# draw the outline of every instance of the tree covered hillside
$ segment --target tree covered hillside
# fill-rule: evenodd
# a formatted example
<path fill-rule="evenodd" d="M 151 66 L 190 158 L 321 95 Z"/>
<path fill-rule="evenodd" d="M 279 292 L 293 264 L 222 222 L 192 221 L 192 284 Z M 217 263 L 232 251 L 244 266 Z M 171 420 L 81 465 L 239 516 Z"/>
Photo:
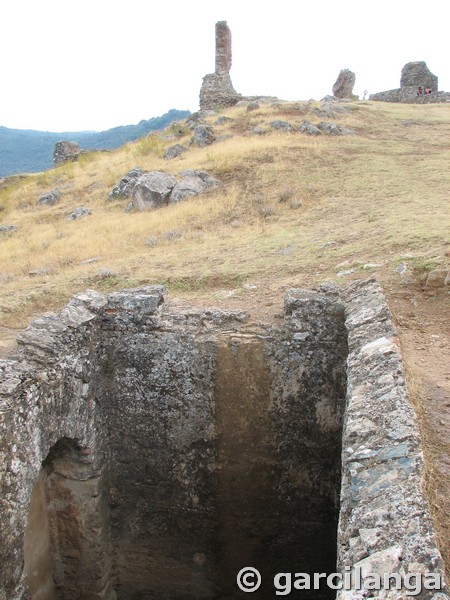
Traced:
<path fill-rule="evenodd" d="M 191 112 L 172 109 L 163 115 L 142 121 L 135 125 L 120 126 L 101 132 L 84 131 L 80 132 L 48 132 L 29 130 L 12 129 L 0 126 L 0 177 L 21 173 L 28 173 L 39 172 L 53 167 L 53 154 L 54 146 L 57 141 L 66 140 L 76 142 L 84 149 L 116 149 L 128 142 L 132 141 L 144 136 L 151 131 L 162 129 L 172 122 L 188 117 Z"/>

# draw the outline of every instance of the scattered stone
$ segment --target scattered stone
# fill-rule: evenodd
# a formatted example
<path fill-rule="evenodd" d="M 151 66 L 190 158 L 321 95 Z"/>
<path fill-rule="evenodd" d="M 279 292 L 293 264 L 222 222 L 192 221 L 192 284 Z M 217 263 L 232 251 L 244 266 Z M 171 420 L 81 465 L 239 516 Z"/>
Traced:
<path fill-rule="evenodd" d="M 178 180 L 172 175 L 156 171 L 145 173 L 138 178 L 132 190 L 131 200 L 135 208 L 139 210 L 144 210 L 150 208 L 156 208 L 168 204 L 170 195 Z"/>
<path fill-rule="evenodd" d="M 234 219 L 229 223 L 232 228 L 239 228 L 241 226 L 241 222 L 239 220 L 235 219 Z"/>
<path fill-rule="evenodd" d="M 112 200 L 130 198 L 132 190 L 138 178 L 142 176 L 146 172 L 137 166 L 131 170 L 115 185 L 113 189 L 109 195 L 109 199 Z"/>
<path fill-rule="evenodd" d="M 60 141 L 55 144 L 53 156 L 54 164 L 56 166 L 64 164 L 68 162 L 72 162 L 77 161 L 81 153 L 81 150 L 79 144 L 74 142 L 66 141 Z"/>
<path fill-rule="evenodd" d="M 243 287 L 245 290 L 252 291 L 256 290 L 259 288 L 255 285 L 246 283 L 246 284 L 243 285 Z"/>
<path fill-rule="evenodd" d="M 427 277 L 424 287 L 424 292 L 428 295 L 436 295 L 444 293 L 447 293 L 450 282 L 450 271 L 447 269 L 438 269 L 430 272 Z"/>
<path fill-rule="evenodd" d="M 179 156 L 188 150 L 187 149 L 184 145 L 179 144 L 175 144 L 166 149 L 166 150 L 163 156 L 164 159 L 173 159 Z"/>
<path fill-rule="evenodd" d="M 236 290 L 221 290 L 223 291 L 218 291 L 215 295 L 216 298 L 220 298 L 225 299 L 232 297 L 236 294 Z"/>
<path fill-rule="evenodd" d="M 218 117 L 214 124 L 217 126 L 220 126 L 230 122 L 234 120 L 233 119 L 229 117 L 223 115 L 219 117 Z"/>
<path fill-rule="evenodd" d="M 168 241 L 172 241 L 180 239 L 182 237 L 183 233 L 180 229 L 173 229 L 167 231 L 164 236 Z"/>
<path fill-rule="evenodd" d="M 278 250 L 278 253 L 284 255 L 289 255 L 293 253 L 295 249 L 295 247 L 291 245 L 287 246 Z"/>
<path fill-rule="evenodd" d="M 327 134 L 332 136 L 351 135 L 355 135 L 354 131 L 334 123 L 324 122 L 320 122 L 317 126 L 321 131 Z"/>
<path fill-rule="evenodd" d="M 85 265 L 100 261 L 102 258 L 101 256 L 97 256 L 89 259 L 84 260 L 79 262 L 79 265 Z"/>
<path fill-rule="evenodd" d="M 395 272 L 401 275 L 403 275 L 407 272 L 408 268 L 408 266 L 406 263 L 402 262 L 396 267 Z"/>
<path fill-rule="evenodd" d="M 381 268 L 383 266 L 382 264 L 374 263 L 367 263 L 363 265 L 363 269 L 366 270 Z"/>
<path fill-rule="evenodd" d="M 254 111 L 259 109 L 260 107 L 259 103 L 255 101 L 248 103 L 247 107 L 247 111 L 249 112 Z"/>
<path fill-rule="evenodd" d="M 205 75 L 200 92 L 200 108 L 203 110 L 215 110 L 233 106 L 241 99 L 241 95 L 234 90 L 229 73 L 232 62 L 231 33 L 226 21 L 218 21 L 215 27 L 216 34 L 215 67 L 215 73 Z"/>
<path fill-rule="evenodd" d="M 263 218 L 267 218 L 275 214 L 275 210 L 273 206 L 269 205 L 260 205 L 258 208 L 258 212 Z"/>
<path fill-rule="evenodd" d="M 0 225 L 0 234 L 4 236 L 6 236 L 12 233 L 17 230 L 17 226 L 11 225 Z"/>
<path fill-rule="evenodd" d="M 106 279 L 110 278 L 117 277 L 117 273 L 106 266 L 105 268 L 103 268 L 99 269 L 98 276 L 102 279 Z"/>
<path fill-rule="evenodd" d="M 292 209 L 296 209 L 302 206 L 303 202 L 300 200 L 295 199 L 290 202 L 290 208 Z"/>
<path fill-rule="evenodd" d="M 309 135 L 321 135 L 322 133 L 320 129 L 314 125 L 309 121 L 305 121 L 300 125 L 299 130 L 301 133 L 305 133 Z"/>
<path fill-rule="evenodd" d="M 351 99 L 353 96 L 353 89 L 355 82 L 356 77 L 354 73 L 348 69 L 341 70 L 335 83 L 332 88 L 333 94 L 336 98 L 346 98 Z"/>
<path fill-rule="evenodd" d="M 267 130 L 264 129 L 258 126 L 256 126 L 252 128 L 251 133 L 255 134 L 256 135 L 263 135 L 267 133 Z"/>
<path fill-rule="evenodd" d="M 196 126 L 194 130 L 194 134 L 190 141 L 191 145 L 196 145 L 202 147 L 212 144 L 216 139 L 213 128 L 205 124 L 201 124 Z"/>
<path fill-rule="evenodd" d="M 146 240 L 146 244 L 151 247 L 156 246 L 158 243 L 158 238 L 153 236 L 151 236 Z"/>
<path fill-rule="evenodd" d="M 81 206 L 76 208 L 67 216 L 68 220 L 74 220 L 87 216 L 91 214 L 90 210 L 85 207 Z"/>
<path fill-rule="evenodd" d="M 337 273 L 337 277 L 341 277 L 350 275 L 356 272 L 355 269 L 350 269 L 346 270 L 342 270 Z"/>
<path fill-rule="evenodd" d="M 347 107 L 341 102 L 336 101 L 336 99 L 333 101 L 324 102 L 318 107 L 314 108 L 312 112 L 319 117 L 323 119 L 331 119 L 341 114 L 348 113 L 349 111 Z"/>
<path fill-rule="evenodd" d="M 32 270 L 28 272 L 28 275 L 31 277 L 44 276 L 49 274 L 52 270 L 52 269 L 43 267 L 44 268 Z"/>
<path fill-rule="evenodd" d="M 291 124 L 286 121 L 282 120 L 275 120 L 269 123 L 269 124 L 272 128 L 276 130 L 289 131 L 293 131 L 293 128 Z"/>
<path fill-rule="evenodd" d="M 186 170 L 181 173 L 183 179 L 175 184 L 170 194 L 169 203 L 177 203 L 183 201 L 189 197 L 198 195 L 219 185 L 219 181 L 204 171 Z"/>
<path fill-rule="evenodd" d="M 51 206 L 56 204 L 57 203 L 58 203 L 61 198 L 62 194 L 58 188 L 57 188 L 53 190 L 45 193 L 38 198 L 37 202 L 38 204 Z"/>

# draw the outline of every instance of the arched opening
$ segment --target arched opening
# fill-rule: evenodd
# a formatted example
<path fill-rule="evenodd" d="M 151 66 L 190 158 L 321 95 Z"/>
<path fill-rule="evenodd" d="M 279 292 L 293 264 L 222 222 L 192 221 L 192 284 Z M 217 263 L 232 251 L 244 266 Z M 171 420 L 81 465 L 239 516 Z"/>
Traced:
<path fill-rule="evenodd" d="M 24 543 L 24 560 L 29 594 L 32 600 L 69 600 L 82 597 L 99 598 L 112 600 L 116 597 L 110 583 L 110 551 L 108 541 L 108 516 L 105 506 L 101 470 L 92 456 L 90 448 L 83 448 L 74 439 L 62 438 L 52 447 L 43 463 L 31 497 Z"/>

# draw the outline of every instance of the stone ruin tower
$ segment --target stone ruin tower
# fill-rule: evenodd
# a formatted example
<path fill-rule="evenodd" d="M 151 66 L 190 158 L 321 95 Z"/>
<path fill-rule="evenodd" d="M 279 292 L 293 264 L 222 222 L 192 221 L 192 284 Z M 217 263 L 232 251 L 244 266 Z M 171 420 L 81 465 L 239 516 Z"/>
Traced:
<path fill-rule="evenodd" d="M 218 21 L 215 27 L 216 40 L 215 57 L 215 73 L 205 75 L 200 92 L 200 110 L 214 110 L 224 108 L 235 105 L 242 97 L 234 90 L 229 73 L 232 62 L 231 35 L 231 31 L 226 21 Z"/>

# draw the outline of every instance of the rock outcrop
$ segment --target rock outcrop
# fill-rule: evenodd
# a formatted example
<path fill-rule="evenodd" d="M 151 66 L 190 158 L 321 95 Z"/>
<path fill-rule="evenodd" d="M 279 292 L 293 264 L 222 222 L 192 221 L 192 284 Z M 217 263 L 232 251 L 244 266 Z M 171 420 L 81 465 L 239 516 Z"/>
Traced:
<path fill-rule="evenodd" d="M 205 75 L 200 92 L 200 110 L 215 110 L 233 106 L 241 99 L 241 95 L 234 90 L 229 73 L 232 62 L 231 32 L 226 21 L 221 21 L 216 23 L 216 30 L 215 73 Z"/>
<path fill-rule="evenodd" d="M 37 203 L 43 205 L 47 205 L 51 206 L 54 205 L 60 201 L 62 195 L 59 189 L 55 187 L 55 189 L 50 191 L 43 194 L 38 198 Z"/>
<path fill-rule="evenodd" d="M 181 144 L 174 144 L 165 150 L 163 158 L 168 160 L 173 159 L 178 157 L 185 152 L 186 152 L 187 148 Z"/>
<path fill-rule="evenodd" d="M 340 72 L 336 81 L 333 86 L 332 90 L 335 97 L 341 99 L 346 98 L 351 99 L 353 96 L 353 88 L 356 80 L 355 73 L 348 69 L 344 69 L 340 71 Z"/>
<path fill-rule="evenodd" d="M 438 92 L 438 77 L 431 73 L 424 61 L 417 61 L 405 64 L 401 71 L 400 88 L 404 90 L 406 88 L 413 87 L 415 93 L 420 86 L 424 91 L 427 87 L 433 92 Z"/>
<path fill-rule="evenodd" d="M 195 170 L 186 170 L 181 172 L 181 180 L 173 175 L 158 171 L 146 172 L 135 168 L 126 174 L 114 187 L 110 195 L 110 199 L 130 199 L 130 209 L 145 210 L 151 208 L 158 208 L 170 204 L 177 203 L 202 193 L 219 185 L 219 181 L 207 172 Z"/>
<path fill-rule="evenodd" d="M 190 197 L 195 196 L 215 187 L 219 184 L 218 180 L 207 173 L 208 172 L 193 170 L 186 170 L 181 173 L 182 177 L 182 180 L 176 183 L 171 192 L 169 199 L 169 203 L 177 203 Z"/>
<path fill-rule="evenodd" d="M 125 175 L 120 180 L 114 187 L 112 191 L 110 192 L 109 197 L 110 200 L 118 200 L 131 197 L 130 196 L 133 188 L 136 183 L 137 179 L 145 173 L 145 171 L 138 167 L 136 167 L 131 170 Z"/>
<path fill-rule="evenodd" d="M 53 156 L 54 164 L 56 166 L 64 164 L 64 163 L 76 161 L 79 157 L 81 153 L 80 147 L 78 143 L 67 141 L 60 141 L 55 144 Z"/>
<path fill-rule="evenodd" d="M 137 180 L 133 188 L 131 195 L 131 199 L 134 209 L 143 210 L 150 208 L 157 208 L 169 203 L 169 197 L 173 188 L 178 180 L 172 175 L 156 171 L 143 174 Z"/>

